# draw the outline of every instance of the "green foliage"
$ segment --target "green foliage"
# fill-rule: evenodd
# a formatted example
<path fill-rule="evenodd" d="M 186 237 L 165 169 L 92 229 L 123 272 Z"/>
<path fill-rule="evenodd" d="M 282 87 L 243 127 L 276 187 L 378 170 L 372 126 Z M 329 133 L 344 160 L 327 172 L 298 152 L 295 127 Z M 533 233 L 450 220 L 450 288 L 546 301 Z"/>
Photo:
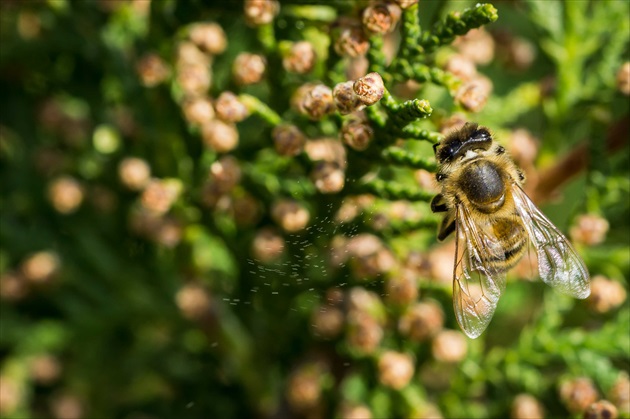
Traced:
<path fill-rule="evenodd" d="M 367 32 L 359 22 L 368 4 L 362 1 L 282 2 L 267 23 L 242 13 L 253 2 L 214 2 L 166 0 L 6 1 L 0 2 L 0 346 L 0 417 L 9 419 L 56 417 L 115 418 L 368 417 L 516 417 L 518 394 L 532 395 L 550 418 L 582 415 L 560 390 L 586 376 L 598 397 L 617 403 L 623 418 L 630 414 L 613 394 L 630 370 L 630 311 L 626 298 L 630 273 L 630 155 L 628 145 L 628 75 L 619 72 L 630 57 L 630 18 L 626 1 L 499 2 L 495 5 L 470 2 L 421 2 L 401 10 L 396 29 L 386 35 Z M 451 284 L 453 248 L 436 243 L 435 232 L 441 219 L 430 211 L 436 163 L 432 148 L 450 128 L 465 120 L 487 125 L 529 175 L 528 191 L 561 230 L 568 232 L 593 277 L 593 296 L 582 302 L 558 295 L 539 281 L 524 280 L 527 269 L 515 268 L 489 328 L 477 341 L 463 337 L 453 314 Z M 295 93 L 309 82 L 330 87 L 377 71 L 385 84 L 379 101 L 347 116 L 333 108 L 314 118 Z M 262 55 L 263 78 L 251 83 L 239 82 L 234 64 L 243 51 Z M 309 72 L 289 71 L 285 62 L 297 41 L 307 41 L 317 57 Z M 339 34 L 352 25 L 370 50 L 353 58 L 340 52 Z M 219 97 L 229 91 L 244 110 L 243 119 L 220 115 Z M 343 137 L 353 122 L 368 127 L 372 138 L 362 147 Z M 294 153 L 280 152 L 278 128 L 292 125 L 291 141 L 307 143 Z M 195 27 L 209 23 L 218 24 L 226 34 L 195 35 Z M 226 35 L 227 48 L 207 46 Z M 403 355 L 387 364 L 388 354 Z"/>

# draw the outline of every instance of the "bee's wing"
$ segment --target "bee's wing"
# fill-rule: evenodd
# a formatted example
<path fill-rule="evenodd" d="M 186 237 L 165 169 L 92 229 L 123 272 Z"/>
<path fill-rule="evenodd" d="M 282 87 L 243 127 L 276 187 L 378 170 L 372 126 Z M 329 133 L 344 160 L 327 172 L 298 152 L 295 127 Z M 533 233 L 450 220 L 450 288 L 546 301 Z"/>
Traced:
<path fill-rule="evenodd" d="M 537 253 L 540 278 L 546 283 L 565 294 L 582 299 L 586 298 L 590 294 L 589 275 L 583 262 L 564 235 L 542 213 L 519 186 L 514 185 L 513 192 L 516 208 L 528 233 L 531 242 Z"/>
<path fill-rule="evenodd" d="M 476 224 L 466 207 L 458 204 L 456 212 L 457 224 L 456 239 L 456 255 L 454 271 L 453 296 L 455 314 L 460 326 L 467 336 L 474 338 L 478 337 L 487 327 L 493 315 L 500 296 L 505 287 L 505 270 L 501 268 L 505 258 L 504 250 L 500 242 L 495 236 L 490 225 L 484 227 Z"/>

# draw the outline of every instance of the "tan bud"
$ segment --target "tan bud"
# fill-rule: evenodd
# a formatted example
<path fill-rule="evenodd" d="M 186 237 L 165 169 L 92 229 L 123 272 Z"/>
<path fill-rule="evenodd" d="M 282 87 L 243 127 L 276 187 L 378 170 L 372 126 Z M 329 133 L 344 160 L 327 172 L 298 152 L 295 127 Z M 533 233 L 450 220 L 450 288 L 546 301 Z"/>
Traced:
<path fill-rule="evenodd" d="M 227 46 L 227 39 L 225 33 L 220 25 L 216 23 L 198 23 L 190 26 L 189 31 L 189 36 L 190 40 L 203 50 L 207 51 L 210 54 L 216 55 L 224 52 Z"/>
<path fill-rule="evenodd" d="M 151 170 L 147 162 L 142 159 L 133 157 L 129 157 L 124 159 L 119 163 L 118 172 L 119 177 L 124 186 L 131 190 L 138 191 L 142 190 L 149 182 L 151 178 Z"/>
<path fill-rule="evenodd" d="M 467 344 L 466 337 L 460 332 L 452 330 L 441 330 L 435 337 L 432 343 L 432 353 L 434 358 L 439 361 L 449 363 L 455 363 L 461 361 L 466 357 L 467 351 Z"/>
<path fill-rule="evenodd" d="M 257 83 L 261 81 L 266 69 L 266 60 L 262 55 L 254 54 L 244 52 L 237 55 L 233 63 L 232 70 L 233 77 L 237 84 L 244 85 L 248 85 Z"/>
<path fill-rule="evenodd" d="M 376 72 L 372 72 L 356 80 L 353 85 L 353 90 L 363 104 L 367 106 L 371 106 L 380 100 L 384 93 L 384 83 L 382 77 Z"/>
<path fill-rule="evenodd" d="M 59 212 L 63 214 L 69 214 L 75 212 L 84 200 L 84 193 L 83 188 L 77 180 L 69 176 L 64 176 L 54 180 L 49 184 L 48 191 L 48 196 L 54 208 Z"/>
<path fill-rule="evenodd" d="M 292 73 L 305 74 L 312 70 L 316 61 L 316 54 L 313 46 L 310 42 L 304 41 L 293 43 L 288 53 L 283 59 L 282 63 L 285 70 Z"/>
<path fill-rule="evenodd" d="M 413 359 L 410 355 L 393 351 L 385 351 L 379 358 L 378 362 L 379 380 L 382 385 L 398 390 L 404 388 L 411 380 L 415 372 Z"/>
<path fill-rule="evenodd" d="M 216 119 L 207 122 L 202 126 L 201 131 L 202 139 L 205 145 L 219 153 L 225 153 L 231 151 L 237 147 L 239 142 L 239 134 L 237 128 L 233 125 Z"/>

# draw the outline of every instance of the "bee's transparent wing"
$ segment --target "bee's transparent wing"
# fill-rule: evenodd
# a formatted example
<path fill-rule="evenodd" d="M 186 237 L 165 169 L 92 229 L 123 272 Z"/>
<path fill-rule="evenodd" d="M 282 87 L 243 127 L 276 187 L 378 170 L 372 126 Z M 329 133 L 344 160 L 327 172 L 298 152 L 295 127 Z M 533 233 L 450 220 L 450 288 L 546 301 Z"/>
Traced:
<path fill-rule="evenodd" d="M 480 226 L 476 224 L 465 206 L 459 204 L 457 208 L 456 255 L 454 271 L 453 293 L 454 309 L 457 320 L 465 334 L 471 338 L 476 338 L 486 329 L 493 315 L 501 294 L 505 287 L 505 271 L 502 267 L 505 257 L 504 249 L 492 231 L 492 226 Z"/>
<path fill-rule="evenodd" d="M 542 213 L 519 186 L 514 185 L 513 194 L 517 210 L 528 233 L 531 242 L 537 253 L 540 278 L 546 283 L 565 294 L 582 299 L 586 298 L 590 294 L 589 275 L 583 262 L 564 235 Z"/>

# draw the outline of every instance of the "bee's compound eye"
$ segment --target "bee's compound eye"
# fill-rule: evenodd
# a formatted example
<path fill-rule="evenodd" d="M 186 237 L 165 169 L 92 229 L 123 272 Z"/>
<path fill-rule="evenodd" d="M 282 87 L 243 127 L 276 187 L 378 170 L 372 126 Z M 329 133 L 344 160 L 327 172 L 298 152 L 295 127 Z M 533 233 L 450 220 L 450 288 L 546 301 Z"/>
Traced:
<path fill-rule="evenodd" d="M 437 173 L 436 175 L 436 179 L 439 183 L 448 177 L 446 174 L 442 173 Z"/>

